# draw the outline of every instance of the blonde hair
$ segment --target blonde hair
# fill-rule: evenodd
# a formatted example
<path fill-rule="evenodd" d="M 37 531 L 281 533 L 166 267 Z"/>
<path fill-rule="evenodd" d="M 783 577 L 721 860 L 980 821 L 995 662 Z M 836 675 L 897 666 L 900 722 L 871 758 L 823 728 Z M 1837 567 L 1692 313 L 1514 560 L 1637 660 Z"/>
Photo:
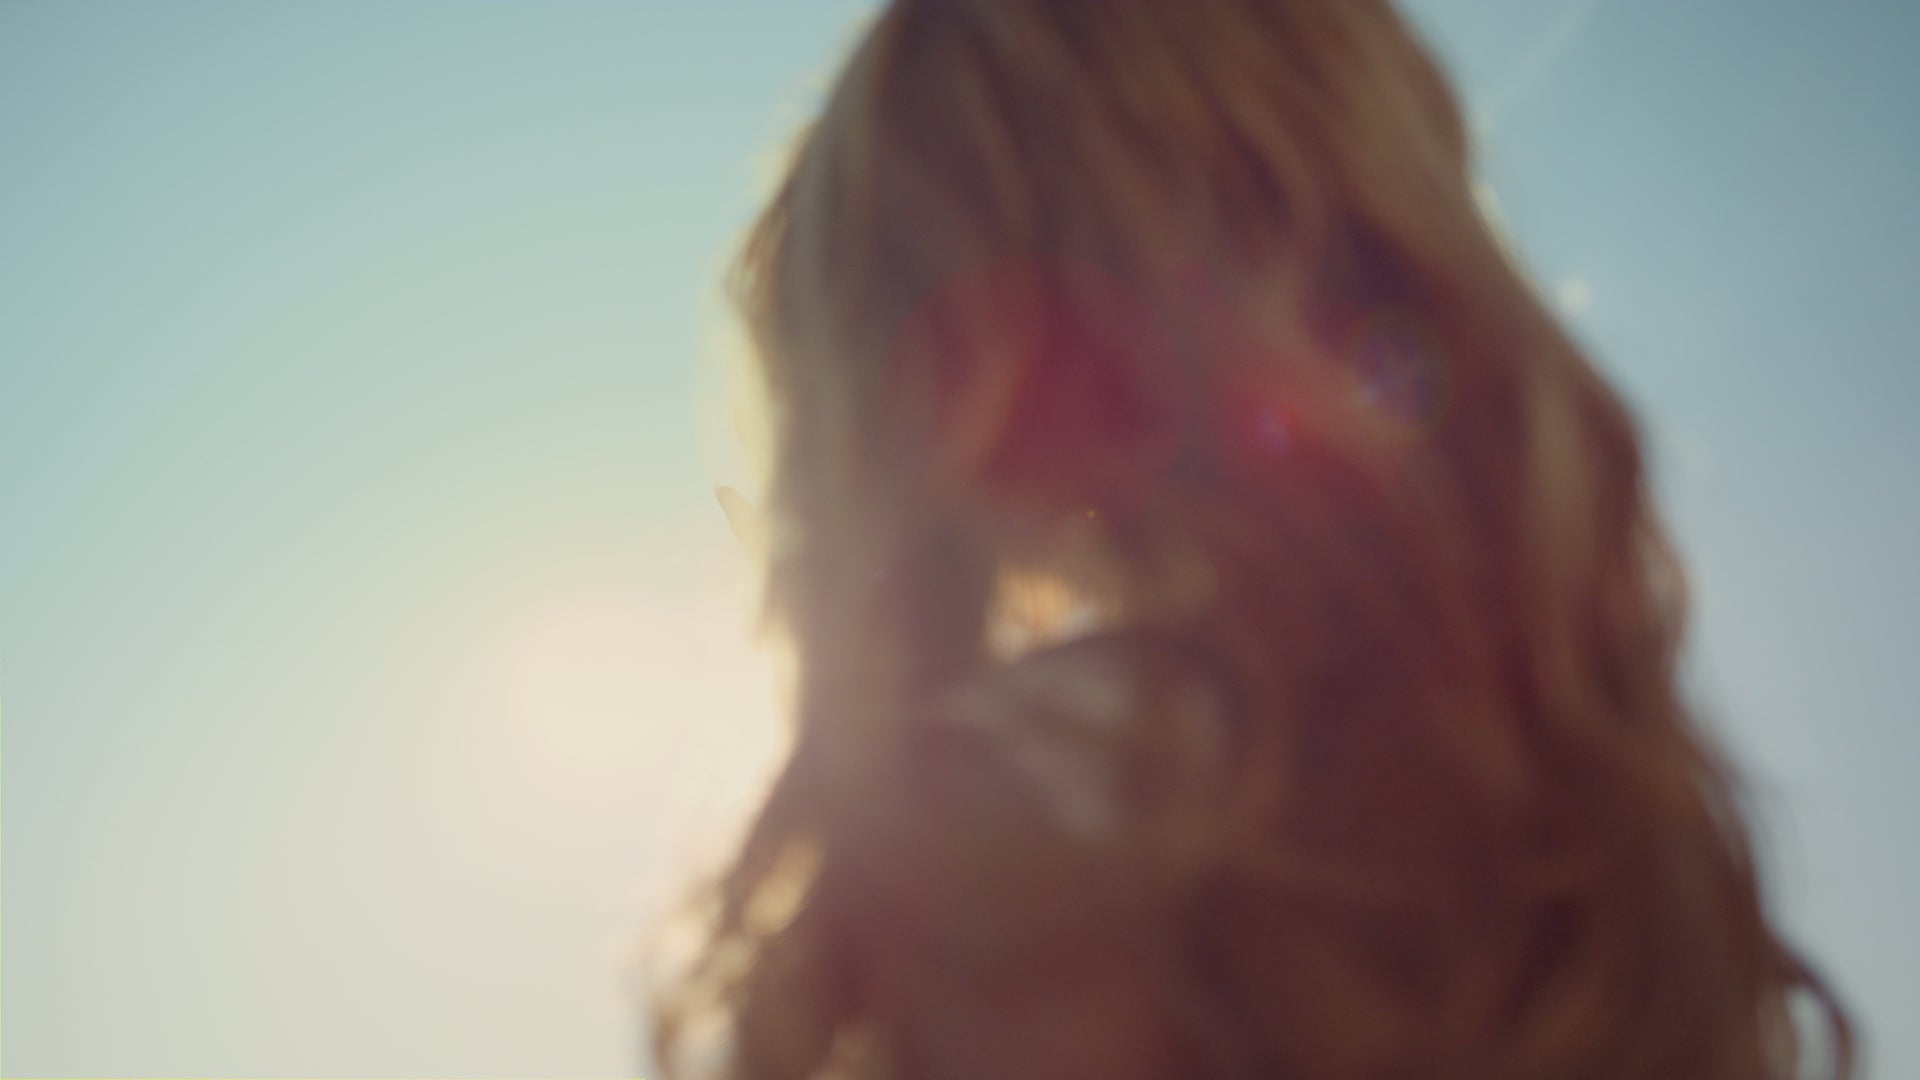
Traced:
<path fill-rule="evenodd" d="M 1678 696 L 1681 578 L 1651 506 L 1633 419 L 1518 271 L 1481 214 L 1461 115 L 1444 76 L 1390 6 L 1378 0 L 895 0 L 859 45 L 741 255 L 735 284 L 777 408 L 770 599 L 798 658 L 795 747 L 717 893 L 706 953 L 658 1015 L 663 1058 L 701 1018 L 727 1021 L 732 1077 L 1068 1075 L 1784 1078 L 1806 1064 L 1789 1005 L 1805 991 L 1823 1007 L 1834 1075 L 1850 1074 L 1851 1035 L 1834 998 L 1768 924 L 1733 778 Z M 995 636 L 1011 612 L 1050 627 L 1076 603 L 1097 611 L 1101 630 L 1054 653 L 1097 652 L 1096 675 L 1128 688 L 1126 726 L 1076 734 L 1078 751 L 1109 773 L 1120 825 L 1088 833 L 1063 826 L 977 729 L 953 722 L 955 695 L 1037 663 Z M 1046 710 L 1002 693 L 1014 721 Z"/>

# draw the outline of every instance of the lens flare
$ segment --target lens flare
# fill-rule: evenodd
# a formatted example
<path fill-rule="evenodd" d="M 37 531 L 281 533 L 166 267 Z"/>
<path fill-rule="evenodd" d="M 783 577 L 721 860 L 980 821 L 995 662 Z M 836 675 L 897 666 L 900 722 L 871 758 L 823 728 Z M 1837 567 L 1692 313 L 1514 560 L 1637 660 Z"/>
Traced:
<path fill-rule="evenodd" d="M 1383 312 L 1364 321 L 1354 336 L 1347 353 L 1359 381 L 1362 400 L 1411 434 L 1430 432 L 1442 421 L 1450 395 L 1449 373 L 1443 353 L 1433 335 L 1417 317 L 1403 312 Z"/>

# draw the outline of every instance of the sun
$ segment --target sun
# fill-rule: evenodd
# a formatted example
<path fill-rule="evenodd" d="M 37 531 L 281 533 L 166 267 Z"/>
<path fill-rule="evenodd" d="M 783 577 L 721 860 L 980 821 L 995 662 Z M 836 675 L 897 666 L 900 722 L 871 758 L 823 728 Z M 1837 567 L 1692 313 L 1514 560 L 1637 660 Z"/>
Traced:
<path fill-rule="evenodd" d="M 647 830 L 686 860 L 698 860 L 733 837 L 763 791 L 787 746 L 779 681 L 773 659 L 752 634 L 756 591 L 744 566 L 723 566 L 689 588 L 674 590 L 619 589 L 588 583 L 533 606 L 507 652 L 500 674 L 515 740 L 531 767 L 563 789 L 644 788 L 656 813 Z"/>

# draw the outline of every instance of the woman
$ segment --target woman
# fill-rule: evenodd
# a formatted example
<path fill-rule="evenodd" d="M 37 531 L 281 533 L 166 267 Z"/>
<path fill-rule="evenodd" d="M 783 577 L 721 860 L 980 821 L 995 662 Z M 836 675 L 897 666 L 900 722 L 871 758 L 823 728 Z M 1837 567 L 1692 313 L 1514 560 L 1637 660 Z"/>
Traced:
<path fill-rule="evenodd" d="M 721 887 L 705 959 L 662 1011 L 659 1036 L 670 1057 L 697 1023 L 722 1021 L 733 1077 L 1789 1077 L 1812 1057 L 1790 1014 L 1803 995 L 1821 1006 L 1831 1073 L 1850 1073 L 1850 1034 L 1833 998 L 1768 923 L 1732 779 L 1676 691 L 1681 580 L 1652 509 L 1634 421 L 1516 269 L 1479 211 L 1457 102 L 1436 65 L 1386 3 L 1362 0 L 895 0 L 859 46 L 742 254 L 737 283 L 777 409 L 771 600 L 792 640 L 798 673 L 796 746 Z"/>

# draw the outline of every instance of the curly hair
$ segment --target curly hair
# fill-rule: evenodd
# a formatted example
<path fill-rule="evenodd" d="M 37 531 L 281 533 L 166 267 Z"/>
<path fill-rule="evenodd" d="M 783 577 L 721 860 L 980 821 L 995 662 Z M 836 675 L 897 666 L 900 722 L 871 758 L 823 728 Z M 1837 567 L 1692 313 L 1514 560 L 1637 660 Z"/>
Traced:
<path fill-rule="evenodd" d="M 1676 685 L 1685 590 L 1651 502 L 1635 421 L 1516 266 L 1476 200 L 1469 141 L 1445 75 L 1383 0 L 895 0 L 869 28 L 743 249 L 733 282 L 776 408 L 769 600 L 797 659 L 793 749 L 713 898 L 705 952 L 658 1008 L 656 1044 L 673 1072 L 700 1024 L 725 1030 L 717 1074 L 754 1080 L 833 1076 L 1787 1078 L 1815 1065 L 1849 1076 L 1853 1039 L 1836 999 L 1768 921 L 1734 774 L 1692 717 Z"/>

